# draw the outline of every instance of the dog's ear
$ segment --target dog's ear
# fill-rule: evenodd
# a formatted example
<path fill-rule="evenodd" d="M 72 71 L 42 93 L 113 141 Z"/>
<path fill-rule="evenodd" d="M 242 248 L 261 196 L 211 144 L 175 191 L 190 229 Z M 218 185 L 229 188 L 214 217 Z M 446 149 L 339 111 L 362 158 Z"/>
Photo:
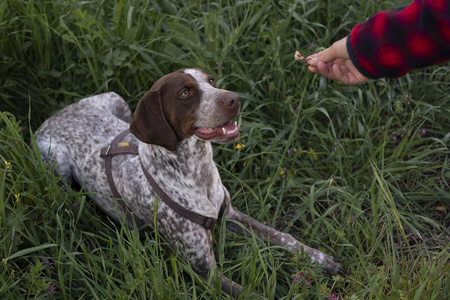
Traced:
<path fill-rule="evenodd" d="M 159 91 L 148 91 L 140 101 L 133 115 L 133 119 L 130 124 L 130 132 L 132 133 L 141 141 L 148 144 L 152 144 L 161 146 L 171 151 L 175 151 L 177 147 L 177 138 L 173 130 L 167 121 L 164 114 L 160 95 Z"/>

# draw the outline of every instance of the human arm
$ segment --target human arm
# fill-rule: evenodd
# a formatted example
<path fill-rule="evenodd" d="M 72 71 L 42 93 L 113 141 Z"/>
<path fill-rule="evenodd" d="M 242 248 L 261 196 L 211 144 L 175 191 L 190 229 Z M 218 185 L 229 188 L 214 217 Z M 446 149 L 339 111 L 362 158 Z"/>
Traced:
<path fill-rule="evenodd" d="M 370 78 L 395 77 L 402 76 L 411 70 L 441 63 L 450 59 L 450 0 L 416 0 L 405 8 L 399 10 L 379 12 L 366 22 L 356 25 L 347 37 L 335 43 L 330 47 L 319 53 L 310 56 L 310 65 L 309 70 L 335 80 L 348 84 L 352 84 L 366 81 Z"/>

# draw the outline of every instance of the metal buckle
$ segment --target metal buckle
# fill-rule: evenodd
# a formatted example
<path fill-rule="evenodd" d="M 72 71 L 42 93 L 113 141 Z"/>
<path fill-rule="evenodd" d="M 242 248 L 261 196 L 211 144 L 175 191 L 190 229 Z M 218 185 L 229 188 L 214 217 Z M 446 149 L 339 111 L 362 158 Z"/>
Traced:
<path fill-rule="evenodd" d="M 109 145 L 106 151 L 105 156 L 108 156 L 108 154 L 111 148 L 111 145 Z"/>

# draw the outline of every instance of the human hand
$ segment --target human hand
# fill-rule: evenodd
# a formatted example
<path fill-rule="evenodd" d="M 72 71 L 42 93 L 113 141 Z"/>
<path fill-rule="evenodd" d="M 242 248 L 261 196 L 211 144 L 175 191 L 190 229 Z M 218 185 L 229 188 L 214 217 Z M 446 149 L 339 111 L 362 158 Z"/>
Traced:
<path fill-rule="evenodd" d="M 347 42 L 347 37 L 346 37 L 338 41 L 328 48 L 318 53 L 312 55 L 306 58 L 309 62 L 309 66 L 308 68 L 310 71 L 334 80 L 340 81 L 348 85 L 366 82 L 370 79 L 360 73 L 351 60 L 348 53 L 346 44 Z"/>

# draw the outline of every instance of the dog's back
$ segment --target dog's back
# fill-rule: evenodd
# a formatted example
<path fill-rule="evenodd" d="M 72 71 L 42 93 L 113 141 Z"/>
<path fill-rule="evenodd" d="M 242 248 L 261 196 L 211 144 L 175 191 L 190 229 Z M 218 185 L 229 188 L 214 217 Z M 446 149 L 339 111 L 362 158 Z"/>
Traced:
<path fill-rule="evenodd" d="M 132 119 L 132 114 L 127 104 L 124 99 L 114 92 L 111 92 L 93 96 L 80 100 L 79 103 L 94 106 L 99 108 L 99 110 L 105 113 L 109 113 L 126 122 L 130 123 Z"/>
<path fill-rule="evenodd" d="M 52 164 L 59 175 L 70 185 L 76 182 L 88 191 L 108 195 L 107 181 L 102 160 L 99 155 L 101 148 L 109 144 L 117 134 L 129 127 L 131 119 L 131 112 L 125 101 L 115 93 L 106 93 L 83 99 L 61 110 L 47 120 L 37 132 L 36 139 L 43 161 Z M 135 137 L 131 136 L 127 138 L 131 142 L 136 142 Z M 93 183 L 100 183 L 93 187 Z M 106 203 L 96 203 L 101 205 Z"/>

